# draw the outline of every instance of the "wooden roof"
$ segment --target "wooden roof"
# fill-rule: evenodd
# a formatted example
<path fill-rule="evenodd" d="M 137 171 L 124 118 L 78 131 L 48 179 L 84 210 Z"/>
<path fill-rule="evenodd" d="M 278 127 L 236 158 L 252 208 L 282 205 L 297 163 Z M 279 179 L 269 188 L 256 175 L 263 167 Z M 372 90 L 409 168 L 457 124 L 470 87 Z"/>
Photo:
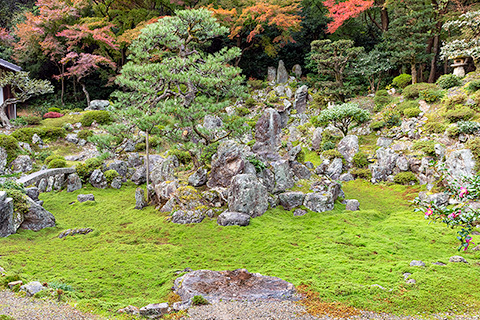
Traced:
<path fill-rule="evenodd" d="M 0 67 L 2 67 L 9 70 L 14 71 L 21 71 L 22 69 L 22 68 L 16 65 L 2 59 L 0 59 Z"/>

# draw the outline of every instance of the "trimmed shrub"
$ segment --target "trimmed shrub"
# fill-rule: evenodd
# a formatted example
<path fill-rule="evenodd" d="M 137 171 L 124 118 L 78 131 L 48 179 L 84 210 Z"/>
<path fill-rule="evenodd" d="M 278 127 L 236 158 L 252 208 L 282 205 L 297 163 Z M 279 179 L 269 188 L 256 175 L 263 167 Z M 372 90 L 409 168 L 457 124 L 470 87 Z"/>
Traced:
<path fill-rule="evenodd" d="M 200 156 L 200 162 L 205 163 L 210 163 L 212 158 L 216 153 L 219 145 L 221 143 L 217 142 L 206 146 L 205 147 L 202 151 L 201 155 Z"/>
<path fill-rule="evenodd" d="M 190 153 L 187 151 L 180 150 L 173 148 L 168 151 L 168 155 L 177 157 L 180 163 L 185 164 L 187 164 L 191 162 L 192 160 Z"/>
<path fill-rule="evenodd" d="M 52 112 L 61 113 L 61 109 L 57 107 L 50 107 L 49 109 L 48 107 L 48 112 Z"/>
<path fill-rule="evenodd" d="M 29 115 L 21 117 L 26 123 L 28 125 L 36 125 L 40 124 L 40 123 L 42 119 L 38 116 Z"/>
<path fill-rule="evenodd" d="M 61 158 L 54 158 L 49 162 L 47 167 L 50 169 L 53 168 L 63 168 L 67 166 L 66 160 Z"/>
<path fill-rule="evenodd" d="M 197 306 L 203 305 L 207 305 L 210 304 L 203 296 L 199 295 L 195 295 L 192 299 L 192 305 Z"/>
<path fill-rule="evenodd" d="M 251 107 L 255 106 L 256 102 L 254 98 L 250 97 L 245 100 L 245 105 L 249 106 L 247 107 Z"/>
<path fill-rule="evenodd" d="M 81 163 L 76 166 L 76 170 L 83 183 L 87 182 L 92 172 L 97 169 L 101 169 L 103 164 L 102 160 L 98 158 L 90 158 L 85 161 L 85 163 Z"/>
<path fill-rule="evenodd" d="M 436 155 L 434 147 L 436 143 L 437 142 L 433 141 L 429 140 L 430 141 L 416 141 L 413 146 L 413 150 L 417 150 L 421 151 L 427 155 L 430 156 L 434 156 Z"/>
<path fill-rule="evenodd" d="M 407 99 L 415 99 L 419 98 L 420 92 L 423 91 L 432 89 L 434 90 L 439 88 L 434 84 L 426 83 L 415 83 L 417 84 L 408 85 L 403 91 L 403 96 Z"/>
<path fill-rule="evenodd" d="M 419 97 L 421 99 L 426 101 L 427 102 L 432 103 L 440 99 L 444 96 L 444 92 L 441 90 L 427 89 L 429 90 L 424 90 L 420 92 Z"/>
<path fill-rule="evenodd" d="M 250 110 L 248 108 L 244 107 L 237 107 L 236 110 L 237 114 L 242 117 L 246 116 L 246 115 L 250 114 Z"/>
<path fill-rule="evenodd" d="M 466 87 L 467 91 L 471 92 L 475 92 L 479 90 L 480 90 L 480 79 L 478 80 L 474 80 L 468 83 Z"/>
<path fill-rule="evenodd" d="M 388 128 L 391 128 L 395 126 L 399 126 L 401 123 L 401 116 L 394 110 L 389 110 L 385 112 L 383 116 L 383 121 L 385 122 L 385 126 Z"/>
<path fill-rule="evenodd" d="M 467 99 L 467 98 L 464 94 L 461 94 L 450 97 L 448 97 L 443 100 L 443 104 L 446 106 L 447 110 L 453 109 L 458 105 L 462 105 Z"/>
<path fill-rule="evenodd" d="M 304 163 L 305 161 L 306 154 L 305 153 L 303 149 L 297 154 L 296 158 L 296 162 L 297 161 L 301 163 Z"/>
<path fill-rule="evenodd" d="M 406 172 L 401 172 L 395 175 L 394 178 L 394 182 L 397 184 L 406 185 L 410 185 L 412 181 L 413 182 L 417 184 L 418 180 L 413 172 L 408 171 Z"/>
<path fill-rule="evenodd" d="M 66 133 L 64 129 L 58 127 L 54 127 L 34 128 L 30 127 L 28 128 L 21 128 L 14 131 L 11 135 L 19 141 L 30 143 L 32 142 L 32 138 L 35 133 L 43 139 L 52 141 L 61 138 L 65 137 Z"/>
<path fill-rule="evenodd" d="M 455 109 L 447 111 L 444 115 L 447 120 L 452 123 L 457 122 L 463 120 L 468 120 L 472 118 L 475 114 L 473 110 L 468 107 L 460 105 L 458 105 Z"/>
<path fill-rule="evenodd" d="M 93 131 L 87 129 L 83 129 L 85 130 L 82 130 L 77 133 L 77 137 L 80 139 L 82 139 L 86 140 L 90 137 L 93 136 Z"/>
<path fill-rule="evenodd" d="M 453 126 L 449 126 L 446 131 L 448 137 L 452 138 L 456 138 L 458 137 L 460 133 L 459 129 L 457 125 L 451 125 Z"/>
<path fill-rule="evenodd" d="M 58 112 L 49 112 L 43 115 L 44 120 L 45 119 L 50 118 L 59 118 L 64 116 L 64 115 Z"/>
<path fill-rule="evenodd" d="M 109 184 L 113 181 L 114 178 L 119 177 L 119 173 L 115 170 L 108 170 L 104 172 L 104 175 L 106 179 Z"/>
<path fill-rule="evenodd" d="M 394 109 L 396 111 L 400 114 L 404 114 L 404 110 L 414 108 L 418 108 L 419 106 L 419 102 L 416 100 L 406 100 L 402 102 L 397 104 Z"/>
<path fill-rule="evenodd" d="M 263 171 L 267 167 L 265 163 L 259 159 L 254 155 L 249 155 L 251 156 L 247 156 L 246 159 L 247 160 L 254 166 L 257 173 L 259 173 Z"/>
<path fill-rule="evenodd" d="M 461 133 L 468 134 L 473 134 L 479 131 L 480 129 L 480 123 L 472 121 L 459 121 L 457 124 L 459 132 Z"/>
<path fill-rule="evenodd" d="M 369 180 L 372 178 L 372 174 L 370 170 L 367 168 L 361 169 L 363 168 L 355 168 L 350 171 L 350 172 L 355 178 L 359 178 L 367 180 Z"/>
<path fill-rule="evenodd" d="M 143 143 L 137 143 L 135 146 L 135 151 L 137 152 L 141 152 L 146 150 L 146 143 L 142 142 Z"/>
<path fill-rule="evenodd" d="M 7 158 L 7 162 L 10 162 L 14 160 L 18 155 L 20 151 L 20 149 L 18 146 L 18 141 L 14 136 L 10 135 L 8 135 L 0 134 L 0 147 L 4 148 L 7 153 L 8 157 Z"/>
<path fill-rule="evenodd" d="M 375 107 L 374 111 L 381 111 L 385 105 L 387 105 L 393 101 L 392 97 L 388 94 L 387 90 L 378 90 L 375 95 L 374 99 Z"/>
<path fill-rule="evenodd" d="M 418 117 L 420 115 L 421 111 L 418 107 L 414 107 L 416 108 L 409 108 L 404 110 L 403 113 L 405 117 L 410 118 Z"/>
<path fill-rule="evenodd" d="M 262 89 L 267 85 L 261 80 L 259 80 L 251 78 L 252 79 L 247 80 L 247 85 L 250 89 L 254 90 L 258 90 Z"/>
<path fill-rule="evenodd" d="M 461 79 L 457 76 L 453 74 L 446 74 L 441 76 L 437 79 L 436 84 L 443 89 L 448 89 L 453 87 L 460 86 L 462 83 Z"/>
<path fill-rule="evenodd" d="M 445 123 L 437 122 L 429 122 L 425 124 L 423 128 L 427 133 L 435 133 L 439 134 L 445 132 L 446 128 L 447 130 L 447 125 L 443 124 Z"/>
<path fill-rule="evenodd" d="M 336 144 L 334 142 L 330 141 L 326 141 L 322 143 L 321 148 L 321 149 L 325 151 L 334 149 L 336 148 Z"/>
<path fill-rule="evenodd" d="M 321 91 L 318 92 L 312 95 L 313 102 L 312 106 L 313 105 L 315 109 L 323 110 L 324 109 L 328 106 L 329 97 L 324 95 Z"/>
<path fill-rule="evenodd" d="M 112 120 L 109 112 L 104 110 L 93 110 L 95 111 L 90 111 L 85 113 L 80 120 L 82 126 L 87 127 L 91 126 L 94 121 L 98 124 L 102 125 L 111 123 Z"/>
<path fill-rule="evenodd" d="M 326 158 L 324 159 L 332 160 L 336 158 L 342 158 L 340 159 L 344 160 L 344 158 L 342 154 L 337 150 L 335 149 L 330 149 L 332 150 L 327 150 L 322 152 L 322 157 Z"/>
<path fill-rule="evenodd" d="M 379 121 L 373 122 L 370 124 L 370 129 L 372 129 L 374 131 L 378 131 L 384 128 L 386 125 L 385 121 L 381 120 L 383 121 Z"/>
<path fill-rule="evenodd" d="M 412 76 L 408 74 L 401 74 L 393 79 L 392 81 L 392 85 L 398 88 L 402 88 L 402 89 L 408 86 L 412 81 Z"/>
<path fill-rule="evenodd" d="M 369 163 L 367 155 L 362 152 L 358 152 L 353 156 L 352 161 L 353 165 L 358 168 L 364 168 L 368 166 L 369 164 Z"/>
<path fill-rule="evenodd" d="M 46 165 L 49 165 L 50 162 L 56 159 L 60 159 L 64 161 L 65 161 L 65 158 L 63 156 L 55 155 L 51 155 L 47 157 L 46 157 L 44 161 L 45 166 Z"/>

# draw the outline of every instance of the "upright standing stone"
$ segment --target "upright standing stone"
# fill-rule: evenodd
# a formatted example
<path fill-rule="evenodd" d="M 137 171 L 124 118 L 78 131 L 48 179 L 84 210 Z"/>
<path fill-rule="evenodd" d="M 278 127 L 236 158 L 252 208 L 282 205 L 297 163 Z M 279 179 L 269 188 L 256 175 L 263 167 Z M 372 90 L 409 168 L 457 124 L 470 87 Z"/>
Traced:
<path fill-rule="evenodd" d="M 275 81 L 276 79 L 276 68 L 274 67 L 268 67 L 267 80 L 269 82 Z"/>
<path fill-rule="evenodd" d="M 300 65 L 298 64 L 296 64 L 294 65 L 292 70 L 298 80 L 301 77 L 302 73 L 302 69 Z"/>
<path fill-rule="evenodd" d="M 280 60 L 279 63 L 277 71 L 277 84 L 286 83 L 288 80 L 288 73 L 285 67 L 283 60 Z"/>
<path fill-rule="evenodd" d="M 304 85 L 302 86 L 296 90 L 295 95 L 295 102 L 294 106 L 298 113 L 303 113 L 306 111 L 308 92 L 308 86 Z"/>
<path fill-rule="evenodd" d="M 147 203 L 145 198 L 144 191 L 142 188 L 137 188 L 135 194 L 135 198 L 136 202 L 135 209 L 142 209 L 147 206 Z"/>
<path fill-rule="evenodd" d="M 280 144 L 281 124 L 281 117 L 279 113 L 275 110 L 271 108 L 267 108 L 256 124 L 256 135 L 255 133 L 256 142 L 253 148 L 253 152 L 262 151 L 276 151 Z"/>

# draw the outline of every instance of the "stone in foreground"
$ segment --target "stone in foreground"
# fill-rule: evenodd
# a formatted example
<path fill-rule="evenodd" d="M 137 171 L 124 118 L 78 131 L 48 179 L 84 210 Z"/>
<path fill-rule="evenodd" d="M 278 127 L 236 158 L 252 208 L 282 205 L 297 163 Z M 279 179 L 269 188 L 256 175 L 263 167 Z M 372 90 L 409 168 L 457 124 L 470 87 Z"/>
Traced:
<path fill-rule="evenodd" d="M 449 258 L 449 262 L 456 263 L 468 263 L 466 259 L 460 256 L 453 256 Z"/>
<path fill-rule="evenodd" d="M 168 303 L 160 303 L 156 304 L 150 304 L 141 308 L 140 309 L 140 315 L 147 317 L 152 316 L 161 316 L 168 313 L 169 311 L 169 307 Z"/>
<path fill-rule="evenodd" d="M 256 273 L 251 273 L 244 269 L 238 269 L 233 271 L 223 271 L 197 270 L 186 274 L 176 279 L 174 285 L 174 292 L 182 298 L 183 303 L 189 303 L 194 296 L 198 295 L 202 296 L 211 303 L 216 303 L 222 300 L 247 300 L 251 301 L 264 299 L 295 300 L 295 289 L 294 285 L 279 278 L 275 277 L 266 276 Z"/>
<path fill-rule="evenodd" d="M 80 194 L 78 195 L 77 196 L 77 201 L 81 203 L 83 202 L 90 201 L 95 201 L 94 195 L 92 194 Z"/>
<path fill-rule="evenodd" d="M 226 211 L 224 212 L 218 216 L 217 221 L 218 225 L 225 226 L 232 226 L 236 225 L 241 226 L 248 226 L 250 222 L 250 216 L 246 214 L 237 212 L 232 212 Z"/>
<path fill-rule="evenodd" d="M 423 261 L 417 260 L 419 261 L 415 260 L 413 260 L 410 262 L 410 266 L 412 266 L 425 267 L 425 263 Z"/>
<path fill-rule="evenodd" d="M 358 200 L 354 199 L 348 199 L 350 200 L 346 200 L 346 210 L 351 211 L 358 211 L 360 208 L 360 204 Z"/>
<path fill-rule="evenodd" d="M 34 296 L 37 293 L 45 289 L 41 283 L 37 281 L 34 281 L 20 287 L 20 291 L 25 291 L 28 297 Z"/>

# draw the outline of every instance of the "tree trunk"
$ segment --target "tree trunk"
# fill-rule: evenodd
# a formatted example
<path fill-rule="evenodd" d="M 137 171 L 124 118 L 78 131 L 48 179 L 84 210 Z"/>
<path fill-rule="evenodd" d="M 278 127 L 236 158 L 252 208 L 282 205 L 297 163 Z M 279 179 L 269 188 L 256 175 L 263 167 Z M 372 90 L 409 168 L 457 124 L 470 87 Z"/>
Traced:
<path fill-rule="evenodd" d="M 417 73 L 416 64 L 414 63 L 411 64 L 411 68 L 412 84 L 418 83 L 417 82 Z"/>
<path fill-rule="evenodd" d="M 10 122 L 7 116 L 5 111 L 6 111 L 7 104 L 5 103 L 0 106 L 0 120 L 3 127 L 8 129 L 8 128 L 12 127 L 11 126 Z"/>
<path fill-rule="evenodd" d="M 64 68 L 65 68 L 63 64 L 62 63 L 61 72 L 62 76 L 61 76 L 60 80 L 61 78 L 61 102 L 62 106 L 66 105 L 64 103 L 64 94 L 65 90 L 64 79 L 63 73 L 64 75 Z"/>
<path fill-rule="evenodd" d="M 80 82 L 80 84 L 82 87 L 82 89 L 85 95 L 87 102 L 87 107 L 89 107 L 90 103 L 90 97 L 85 85 L 83 82 Z"/>
<path fill-rule="evenodd" d="M 150 172 L 149 167 L 150 162 L 149 161 L 149 134 L 147 130 L 146 135 L 146 177 L 147 195 L 147 204 L 149 201 L 149 176 Z"/>
<path fill-rule="evenodd" d="M 431 70 L 430 75 L 428 81 L 430 83 L 434 83 L 436 79 L 436 75 L 437 61 L 440 49 L 440 33 L 443 25 L 441 21 L 438 21 L 436 25 L 436 30 L 437 32 L 433 40 L 433 52 L 434 54 L 431 61 Z"/>
<path fill-rule="evenodd" d="M 389 24 L 389 18 L 387 9 L 383 7 L 381 10 L 381 19 L 382 29 L 384 32 L 388 30 Z"/>

